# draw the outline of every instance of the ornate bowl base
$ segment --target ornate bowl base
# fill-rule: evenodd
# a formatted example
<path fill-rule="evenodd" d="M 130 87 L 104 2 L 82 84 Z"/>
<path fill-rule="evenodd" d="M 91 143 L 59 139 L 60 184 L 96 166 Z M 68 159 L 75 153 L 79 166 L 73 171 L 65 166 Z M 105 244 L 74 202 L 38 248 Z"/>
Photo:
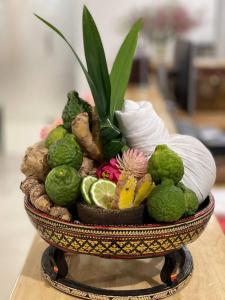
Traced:
<path fill-rule="evenodd" d="M 130 290 L 113 290 L 94 287 L 68 278 L 69 269 L 64 252 L 54 247 L 50 246 L 44 251 L 42 258 L 42 273 L 44 277 L 52 286 L 61 291 L 70 295 L 83 299 L 114 300 L 126 299 L 128 300 L 132 299 L 134 300 L 161 299 L 170 296 L 175 293 L 185 285 L 190 278 L 193 270 L 193 262 L 191 254 L 186 247 L 183 247 L 179 250 L 177 250 L 164 256 L 165 260 L 160 275 L 162 283 L 156 286 L 150 288 Z"/>

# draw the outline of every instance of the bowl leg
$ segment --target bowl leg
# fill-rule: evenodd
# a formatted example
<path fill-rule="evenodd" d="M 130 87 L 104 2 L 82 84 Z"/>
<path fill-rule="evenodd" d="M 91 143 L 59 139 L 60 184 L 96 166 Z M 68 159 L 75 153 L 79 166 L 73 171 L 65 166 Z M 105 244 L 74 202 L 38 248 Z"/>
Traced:
<path fill-rule="evenodd" d="M 52 280 L 56 280 L 59 278 L 64 278 L 67 276 L 68 272 L 68 266 L 66 261 L 65 258 L 64 252 L 54 247 L 50 246 L 44 252 L 42 256 L 42 262 L 41 260 L 42 270 L 46 271 L 51 279 Z"/>
<path fill-rule="evenodd" d="M 44 277 L 52 286 L 61 291 L 68 294 L 79 298 L 88 300 L 95 299 L 113 300 L 114 299 L 129 299 L 138 297 L 139 300 L 161 299 L 167 297 L 175 293 L 187 283 L 191 276 L 193 269 L 193 264 L 192 257 L 189 251 L 184 247 L 169 254 L 165 255 L 165 262 L 160 274 L 162 284 L 149 288 L 134 290 L 113 290 L 98 288 L 84 284 L 83 283 L 66 278 L 68 271 L 68 266 L 66 261 L 64 252 L 51 246 L 44 251 L 42 258 L 42 273 Z"/>
<path fill-rule="evenodd" d="M 165 255 L 165 262 L 160 274 L 161 281 L 169 285 L 172 285 L 176 283 L 180 283 L 183 281 L 192 273 L 193 269 L 193 260 L 190 251 L 185 247 L 184 247 L 179 250 Z M 179 273 L 179 269 L 180 267 L 180 271 Z"/>

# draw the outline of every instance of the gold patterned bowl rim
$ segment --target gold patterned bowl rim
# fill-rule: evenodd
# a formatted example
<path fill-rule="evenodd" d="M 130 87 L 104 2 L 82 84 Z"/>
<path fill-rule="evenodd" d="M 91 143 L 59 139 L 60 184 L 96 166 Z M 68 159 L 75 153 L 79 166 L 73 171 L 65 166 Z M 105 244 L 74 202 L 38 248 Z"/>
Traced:
<path fill-rule="evenodd" d="M 175 222 L 169 223 L 150 223 L 138 225 L 103 225 L 85 224 L 79 221 L 69 222 L 60 220 L 47 214 L 42 212 L 37 209 L 30 203 L 29 199 L 25 197 L 24 204 L 26 211 L 46 220 L 51 221 L 56 225 L 65 225 L 71 227 L 71 230 L 81 227 L 90 230 L 92 229 L 97 230 L 114 230 L 112 231 L 119 230 L 130 230 L 134 229 L 143 230 L 149 229 L 156 230 L 169 228 L 184 225 L 198 220 L 207 215 L 211 215 L 214 209 L 215 201 L 213 195 L 210 193 L 208 197 L 208 204 L 202 209 L 198 211 L 195 215 L 188 217 L 183 218 Z"/>

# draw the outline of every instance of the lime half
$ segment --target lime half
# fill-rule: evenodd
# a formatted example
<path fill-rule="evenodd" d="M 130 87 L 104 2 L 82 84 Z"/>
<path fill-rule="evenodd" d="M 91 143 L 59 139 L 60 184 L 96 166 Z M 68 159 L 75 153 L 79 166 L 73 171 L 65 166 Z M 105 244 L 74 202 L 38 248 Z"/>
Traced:
<path fill-rule="evenodd" d="M 90 189 L 92 185 L 92 184 L 98 180 L 96 177 L 90 176 L 86 176 L 88 177 L 84 177 L 82 181 L 81 188 L 81 192 L 84 199 L 88 204 L 92 204 L 93 203 L 90 196 L 89 191 L 90 193 Z"/>
<path fill-rule="evenodd" d="M 106 209 L 110 209 L 112 205 L 112 202 L 114 198 L 116 188 L 116 184 L 108 180 L 101 179 L 92 184 L 90 191 L 90 195 L 93 202 L 99 207 L 105 208 Z"/>

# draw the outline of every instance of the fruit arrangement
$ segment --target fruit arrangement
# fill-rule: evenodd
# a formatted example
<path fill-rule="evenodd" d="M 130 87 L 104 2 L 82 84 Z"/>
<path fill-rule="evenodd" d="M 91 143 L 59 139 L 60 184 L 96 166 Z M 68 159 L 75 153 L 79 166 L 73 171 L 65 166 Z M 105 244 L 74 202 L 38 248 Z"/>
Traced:
<path fill-rule="evenodd" d="M 43 22 L 57 33 L 69 46 L 79 63 L 88 81 L 93 97 L 95 105 L 91 106 L 75 91 L 69 92 L 67 102 L 63 110 L 60 124 L 55 123 L 43 140 L 27 149 L 21 168 L 26 178 L 21 184 L 21 189 L 37 209 L 56 218 L 66 221 L 73 221 L 77 220 L 76 204 L 81 202 L 88 206 L 109 211 L 122 211 L 131 210 L 141 206 L 146 208 L 149 222 L 174 222 L 183 217 L 194 215 L 198 208 L 200 203 L 205 199 L 214 183 L 215 179 L 215 163 L 210 153 L 201 142 L 193 138 L 179 135 L 171 136 L 160 117 L 156 113 L 150 102 L 144 101 L 137 103 L 130 100 L 123 101 L 130 74 L 134 54 L 141 25 L 140 20 L 135 23 L 126 37 L 117 55 L 110 74 L 107 66 L 104 50 L 97 27 L 88 9 L 84 6 L 83 17 L 83 33 L 84 47 L 87 69 L 83 64 L 81 60 L 66 38 L 59 30 L 39 16 L 36 17 Z"/>

